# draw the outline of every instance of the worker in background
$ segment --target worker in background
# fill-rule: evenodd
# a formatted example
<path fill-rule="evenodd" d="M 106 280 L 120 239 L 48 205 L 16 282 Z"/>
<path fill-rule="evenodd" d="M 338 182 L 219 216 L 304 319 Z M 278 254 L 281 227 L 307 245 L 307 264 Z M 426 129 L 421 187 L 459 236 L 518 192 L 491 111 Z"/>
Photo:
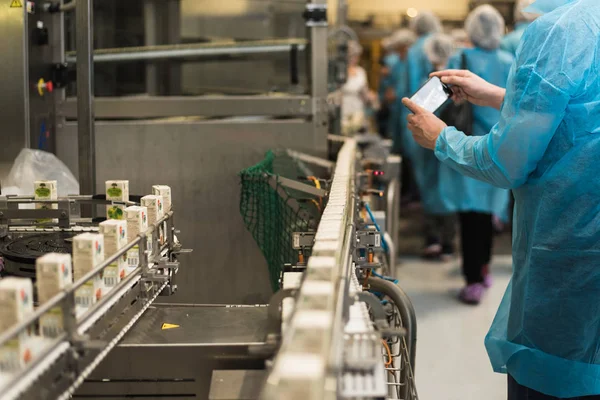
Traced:
<path fill-rule="evenodd" d="M 395 61 L 391 67 L 390 76 L 390 85 L 386 90 L 384 97 L 384 102 L 389 105 L 390 113 L 388 125 L 389 131 L 389 135 L 393 140 L 393 145 L 392 149 L 394 153 L 399 154 L 401 149 L 400 139 L 403 135 L 402 130 L 406 125 L 400 125 L 401 113 L 404 108 L 401 102 L 402 98 L 408 95 L 408 81 L 407 58 L 408 50 L 416 40 L 415 34 L 410 29 L 400 29 L 389 38 L 388 45 L 390 55 L 395 55 Z"/>
<path fill-rule="evenodd" d="M 389 88 L 393 87 L 392 70 L 394 66 L 399 60 L 398 54 L 390 49 L 390 45 L 392 36 L 384 38 L 381 42 L 381 46 L 384 52 L 384 56 L 380 60 L 380 79 L 378 93 L 380 108 L 377 114 L 378 131 L 382 137 L 390 138 L 390 129 L 389 125 L 390 113 L 390 105 L 385 100 L 385 94 Z"/>
<path fill-rule="evenodd" d="M 512 189 L 515 196 L 512 279 L 485 342 L 494 370 L 509 374 L 508 400 L 600 399 L 600 229 L 598 158 L 600 151 L 600 83 L 597 72 L 600 49 L 600 3 L 596 0 L 539 0 L 526 10 L 543 14 L 525 32 L 505 90 L 468 71 L 447 70 L 437 74 L 446 83 L 452 86 L 457 100 L 502 110 L 500 120 L 487 135 L 468 137 L 407 99 L 403 102 L 414 114 L 409 117 L 409 127 L 416 141 L 425 147 L 432 149 L 441 161 L 464 174 L 496 186 Z"/>
<path fill-rule="evenodd" d="M 471 42 L 467 33 L 464 29 L 452 29 L 450 35 L 453 39 L 454 41 L 454 45 L 456 49 L 462 49 L 469 48 L 473 47 Z"/>
<path fill-rule="evenodd" d="M 409 93 L 415 93 L 428 78 L 433 69 L 432 65 L 427 58 L 424 50 L 425 42 L 431 35 L 442 31 L 442 26 L 440 20 L 434 13 L 427 11 L 421 11 L 416 17 L 411 20 L 410 26 L 413 31 L 418 37 L 416 41 L 410 48 L 408 52 L 408 75 L 409 79 L 408 88 Z M 403 141 L 403 155 L 411 158 L 412 151 L 415 147 L 414 142 L 406 134 Z M 407 112 L 405 108 L 403 108 L 402 123 L 405 124 Z M 405 125 L 400 131 L 405 131 Z"/>
<path fill-rule="evenodd" d="M 347 80 L 342 89 L 342 130 L 345 135 L 350 135 L 365 130 L 367 125 L 366 116 L 366 107 L 377 108 L 378 102 L 377 95 L 369 90 L 366 71 L 358 64 L 362 53 L 362 47 L 357 41 L 349 41 L 348 46 L 349 60 Z"/>
<path fill-rule="evenodd" d="M 415 93 L 418 89 L 427 79 L 429 73 L 433 71 L 433 67 L 428 60 L 424 50 L 425 42 L 430 35 L 441 32 L 442 26 L 437 16 L 431 12 L 427 11 L 422 11 L 416 17 L 411 20 L 410 27 L 413 32 L 417 35 L 417 39 L 413 45 L 409 48 L 407 55 L 408 81 L 408 85 L 407 89 L 410 94 Z M 400 125 L 398 129 L 399 140 L 397 140 L 396 146 L 400 148 L 400 152 L 403 157 L 402 186 L 402 205 L 409 206 L 419 200 L 418 184 L 417 184 L 412 163 L 413 152 L 416 147 L 414 142 L 410 137 L 406 128 L 406 119 L 408 112 L 405 108 L 401 108 L 400 121 Z"/>
<path fill-rule="evenodd" d="M 525 30 L 538 16 L 538 14 L 524 12 L 523 10 L 532 4 L 536 0 L 519 0 L 515 5 L 514 13 L 515 25 L 514 30 L 505 36 L 501 43 L 501 48 L 506 51 L 510 52 L 511 54 L 516 55 L 518 45 Z"/>
<path fill-rule="evenodd" d="M 432 151 L 415 145 L 412 155 L 413 167 L 421 198 L 424 214 L 424 236 L 425 244 L 422 254 L 423 258 L 433 260 L 446 260 L 453 256 L 455 251 L 454 240 L 455 242 L 456 222 L 454 208 L 451 204 L 441 197 L 440 186 L 440 170 L 441 164 Z M 427 60 L 432 66 L 432 71 L 439 71 L 447 68 L 448 62 L 455 50 L 453 38 L 441 32 L 428 37 L 424 44 L 423 49 Z M 408 140 L 413 140 L 411 136 Z"/>
<path fill-rule="evenodd" d="M 462 262 L 462 270 L 467 284 L 460 293 L 460 298 L 464 303 L 479 304 L 486 288 L 492 284 L 489 266 L 491 259 L 494 233 L 493 215 L 506 215 L 509 199 L 508 191 L 489 184 L 460 174 L 449 168 L 442 168 L 441 173 L 441 182 L 440 186 L 441 196 L 456 208 L 459 217 L 460 227 Z M 465 20 L 465 28 L 475 48 L 461 50 L 450 60 L 449 69 L 466 69 L 500 87 L 505 87 L 514 58 L 511 54 L 499 49 L 500 42 L 505 31 L 505 22 L 500 13 L 491 5 L 482 5 L 473 10 Z M 484 136 L 501 119 L 499 111 L 490 107 L 472 106 L 471 112 L 472 136 Z"/>

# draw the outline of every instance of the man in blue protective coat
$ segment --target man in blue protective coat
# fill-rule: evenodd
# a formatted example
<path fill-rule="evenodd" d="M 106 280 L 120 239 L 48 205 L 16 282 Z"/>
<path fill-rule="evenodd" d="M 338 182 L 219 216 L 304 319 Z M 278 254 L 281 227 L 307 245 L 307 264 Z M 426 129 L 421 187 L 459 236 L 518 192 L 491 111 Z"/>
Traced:
<path fill-rule="evenodd" d="M 538 14 L 524 12 L 523 10 L 532 4 L 535 0 L 520 0 L 516 3 L 514 12 L 515 22 L 515 27 L 513 31 L 505 35 L 500 46 L 503 50 L 515 55 L 522 36 L 529 24 L 537 18 Z"/>
<path fill-rule="evenodd" d="M 506 216 L 509 199 L 508 191 L 458 173 L 445 165 L 439 168 L 439 185 L 440 199 L 454 208 L 458 214 L 460 225 L 462 270 L 466 285 L 460 293 L 459 299 L 468 304 L 479 304 L 486 290 L 492 283 L 489 267 L 492 254 L 494 230 L 493 225 L 493 216 Z M 463 49 L 453 56 L 448 65 L 450 69 L 465 68 L 494 85 L 505 88 L 510 70 L 514 60 L 511 54 L 498 48 L 505 30 L 504 18 L 492 5 L 481 5 L 471 12 L 465 22 L 465 27 L 474 48 Z M 494 108 L 472 105 L 471 110 L 470 133 L 474 136 L 482 136 L 487 134 L 500 118 L 500 112 Z M 434 159 L 434 153 L 426 149 L 420 150 L 429 152 Z"/>
<path fill-rule="evenodd" d="M 442 31 L 442 25 L 438 18 L 434 13 L 427 11 L 421 11 L 411 22 L 411 28 L 419 38 L 416 41 L 410 48 L 407 55 L 408 81 L 407 89 L 409 94 L 415 93 L 428 78 L 433 69 L 433 65 L 429 61 L 425 52 L 425 44 L 428 38 L 432 35 Z M 414 141 L 410 138 L 406 128 L 406 117 L 408 113 L 406 109 L 402 107 L 399 131 L 401 138 L 402 154 L 406 157 L 411 158 L 415 147 Z"/>
<path fill-rule="evenodd" d="M 509 399 L 600 398 L 600 182 L 597 174 L 600 163 L 600 83 L 598 76 L 600 45 L 600 2 L 596 0 L 537 0 L 527 11 L 543 14 L 525 30 L 506 90 L 490 84 L 471 72 L 452 70 L 436 73 L 448 84 L 453 85 L 455 98 L 502 110 L 500 120 L 487 135 L 467 137 L 407 99 L 402 102 L 414 113 L 408 117 L 409 128 L 420 145 L 434 150 L 438 159 L 465 175 L 513 190 L 515 198 L 513 246 L 513 277 L 486 340 L 486 346 L 495 371 L 509 373 Z"/>

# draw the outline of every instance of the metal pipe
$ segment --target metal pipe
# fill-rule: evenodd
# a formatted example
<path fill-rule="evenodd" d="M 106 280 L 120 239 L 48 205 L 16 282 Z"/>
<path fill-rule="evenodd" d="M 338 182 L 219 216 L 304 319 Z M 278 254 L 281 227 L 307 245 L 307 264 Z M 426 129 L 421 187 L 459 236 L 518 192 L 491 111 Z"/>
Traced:
<path fill-rule="evenodd" d="M 80 57 L 77 63 L 78 137 L 78 152 L 80 193 L 94 194 L 96 190 L 96 170 L 94 116 L 94 67 L 92 59 L 93 45 L 93 0 L 80 0 L 76 9 L 76 48 Z"/>
<path fill-rule="evenodd" d="M 417 332 L 417 327 L 415 310 L 409 297 L 399 286 L 390 281 L 374 277 L 370 277 L 368 283 L 373 291 L 380 292 L 389 297 L 390 297 L 398 308 L 404 325 L 407 329 L 407 341 L 411 365 L 415 369 Z"/>
<path fill-rule="evenodd" d="M 406 340 L 408 351 L 409 360 L 408 361 L 412 369 L 414 376 L 416 356 L 417 326 L 416 315 L 411 300 L 401 288 L 392 282 L 371 276 L 368 280 L 371 290 L 382 293 L 390 298 L 395 304 L 399 311 L 402 322 L 407 331 L 406 336 Z M 401 373 L 401 382 L 407 382 L 410 373 L 409 368 L 404 368 Z M 406 399 L 406 391 L 409 389 L 407 384 L 400 389 L 404 392 L 399 398 Z"/>
<path fill-rule="evenodd" d="M 133 48 L 129 50 L 127 48 L 121 49 L 106 49 L 94 52 L 93 59 L 94 63 L 107 62 L 119 62 L 138 61 L 161 60 L 167 59 L 230 55 L 247 55 L 289 52 L 295 45 L 299 51 L 305 50 L 306 44 L 300 41 L 285 43 L 278 43 L 275 40 L 273 44 L 254 45 L 250 42 L 236 45 L 208 46 L 206 44 L 192 45 L 169 45 Z M 77 58 L 77 53 L 68 53 L 66 57 L 67 62 L 76 62 Z"/>

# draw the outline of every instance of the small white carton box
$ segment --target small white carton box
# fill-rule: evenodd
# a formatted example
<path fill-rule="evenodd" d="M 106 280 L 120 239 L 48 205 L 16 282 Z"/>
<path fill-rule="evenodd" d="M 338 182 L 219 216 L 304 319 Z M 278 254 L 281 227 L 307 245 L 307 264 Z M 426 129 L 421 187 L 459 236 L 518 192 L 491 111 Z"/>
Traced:
<path fill-rule="evenodd" d="M 38 301 L 41 305 L 48 301 L 73 282 L 72 263 L 72 258 L 70 254 L 54 253 L 50 253 L 41 257 L 36 260 L 36 270 Z"/>
<path fill-rule="evenodd" d="M 125 209 L 127 227 L 128 243 L 134 240 L 139 234 L 147 231 L 148 227 L 148 211 L 146 207 L 142 206 L 130 206 Z M 135 245 L 127 254 L 127 264 L 129 268 L 136 268 L 139 264 L 139 246 Z"/>
<path fill-rule="evenodd" d="M 171 211 L 172 206 L 171 187 L 164 185 L 154 185 L 152 188 L 152 194 L 155 195 L 161 196 L 163 200 L 163 205 L 164 213 Z"/>
<path fill-rule="evenodd" d="M 117 201 L 124 202 L 129 201 L 129 181 L 125 180 L 110 180 L 105 182 L 106 196 L 107 201 Z M 107 219 L 114 219 L 121 220 L 125 219 L 124 212 L 125 206 L 117 205 L 107 205 Z"/>
<path fill-rule="evenodd" d="M 53 180 L 41 180 L 34 182 L 34 200 L 58 200 L 57 185 L 57 181 Z M 35 203 L 35 209 L 58 209 L 58 204 L 39 203 Z M 39 219 L 38 222 L 40 223 L 59 222 L 55 219 Z"/>
<path fill-rule="evenodd" d="M 10 277 L 0 280 L 0 332 L 1 334 L 20 322 L 33 312 L 33 285 L 30 279 Z M 13 372 L 26 365 L 31 361 L 33 352 L 31 340 L 32 332 L 30 331 L 23 332 L 0 348 L 0 372 Z"/>
<path fill-rule="evenodd" d="M 125 220 L 108 220 L 99 224 L 99 231 L 104 237 L 105 259 L 112 256 L 122 248 L 126 246 L 128 242 L 127 228 L 128 222 Z M 121 279 L 125 277 L 127 262 L 127 254 L 123 254 L 116 262 L 112 263 L 105 269 L 103 278 L 105 287 L 110 288 L 116 286 Z"/>
<path fill-rule="evenodd" d="M 74 281 L 78 280 L 91 271 L 104 261 L 104 238 L 102 234 L 88 233 L 84 233 L 73 238 L 73 261 Z M 94 277 L 83 286 L 76 291 L 76 304 L 83 307 L 89 307 L 102 297 L 104 287 L 102 273 Z"/>
<path fill-rule="evenodd" d="M 141 205 L 147 207 L 148 211 L 148 224 L 154 224 L 163 217 L 164 213 L 162 196 L 154 195 L 148 195 L 141 198 Z M 158 227 L 159 240 L 161 244 L 164 243 L 164 233 L 162 227 Z"/>

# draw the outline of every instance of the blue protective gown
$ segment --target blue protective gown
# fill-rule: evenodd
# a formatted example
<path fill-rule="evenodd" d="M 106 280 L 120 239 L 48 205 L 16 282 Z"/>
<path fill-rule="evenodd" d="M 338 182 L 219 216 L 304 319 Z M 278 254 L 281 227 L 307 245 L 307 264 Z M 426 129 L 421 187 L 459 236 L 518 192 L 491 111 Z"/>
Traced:
<path fill-rule="evenodd" d="M 404 107 L 401 102 L 402 98 L 408 95 L 408 77 L 407 64 L 406 60 L 398 59 L 391 70 L 391 84 L 395 91 L 396 99 L 390 106 L 390 114 L 388 124 L 390 132 L 390 136 L 393 140 L 393 149 L 394 153 L 401 153 L 402 149 L 402 139 L 406 134 L 406 124 L 401 124 L 401 118 Z"/>
<path fill-rule="evenodd" d="M 383 64 L 390 71 L 387 75 L 382 77 L 378 89 L 378 95 L 380 104 L 384 104 L 386 91 L 390 88 L 394 87 L 394 82 L 392 74 L 392 71 L 396 63 L 400 60 L 399 56 L 395 53 L 390 53 L 385 56 Z M 390 112 L 386 119 L 378 121 L 381 132 L 385 137 L 391 137 L 391 131 L 392 129 L 390 125 L 391 113 L 391 109 Z"/>
<path fill-rule="evenodd" d="M 445 215 L 455 212 L 453 204 L 443 199 L 440 193 L 440 170 L 441 164 L 435 156 L 434 152 L 417 145 L 407 127 L 407 117 L 410 112 L 405 106 L 400 107 L 401 136 L 404 156 L 408 157 L 412 163 L 415 179 L 421 196 L 421 200 L 425 213 L 429 215 Z M 434 69 L 425 52 L 424 46 L 429 34 L 418 39 L 409 50 L 407 58 L 408 68 L 407 98 L 411 96 L 429 79 L 429 75 Z"/>
<path fill-rule="evenodd" d="M 479 212 L 492 214 L 502 217 L 506 217 L 509 200 L 509 194 L 507 190 L 496 187 L 488 183 L 465 176 L 444 165 L 440 170 L 440 193 L 441 199 L 458 212 Z M 505 87 L 514 58 L 508 53 L 501 50 L 485 50 L 478 48 L 466 49 L 452 57 L 449 63 L 449 69 L 461 69 L 461 54 L 465 54 L 468 69 L 472 72 L 489 82 L 500 87 Z M 472 136 L 485 136 L 500 119 L 500 112 L 490 107 L 484 107 L 472 105 L 473 115 L 473 121 Z"/>
<path fill-rule="evenodd" d="M 426 41 L 430 35 L 426 35 L 419 38 L 410 48 L 407 55 L 408 81 L 407 89 L 408 93 L 407 97 L 412 96 L 428 78 L 429 74 L 434 70 L 425 53 L 424 46 Z M 402 154 L 412 160 L 414 151 L 419 147 L 415 142 L 407 128 L 407 117 L 410 112 L 406 107 L 401 107 L 401 115 L 400 120 L 401 126 L 400 131 L 402 135 L 401 139 L 402 149 Z"/>
<path fill-rule="evenodd" d="M 436 144 L 436 156 L 446 164 L 466 175 L 504 188 L 513 188 L 515 197 L 513 245 L 513 276 L 485 342 L 495 372 L 509 372 L 522 385 L 549 395 L 562 398 L 600 394 L 600 177 L 600 81 L 597 76 L 600 63 L 600 3 L 596 0 L 540 0 L 534 4 L 536 11 L 555 10 L 533 22 L 524 34 L 517 60 L 511 71 L 499 122 L 487 136 L 467 137 L 453 128 L 445 128 Z"/>
<path fill-rule="evenodd" d="M 396 64 L 400 60 L 399 56 L 395 53 L 390 53 L 384 57 L 384 65 L 390 70 L 389 74 L 381 79 L 380 84 L 378 90 L 379 99 L 383 104 L 385 93 L 389 87 L 393 87 L 393 78 L 391 72 Z"/>
<path fill-rule="evenodd" d="M 506 36 L 502 39 L 500 47 L 501 49 L 510 53 L 514 56 L 516 56 L 517 49 L 520 42 L 523 34 L 526 29 L 530 23 L 528 22 L 521 22 L 516 24 L 514 31 L 511 32 L 505 35 Z"/>

